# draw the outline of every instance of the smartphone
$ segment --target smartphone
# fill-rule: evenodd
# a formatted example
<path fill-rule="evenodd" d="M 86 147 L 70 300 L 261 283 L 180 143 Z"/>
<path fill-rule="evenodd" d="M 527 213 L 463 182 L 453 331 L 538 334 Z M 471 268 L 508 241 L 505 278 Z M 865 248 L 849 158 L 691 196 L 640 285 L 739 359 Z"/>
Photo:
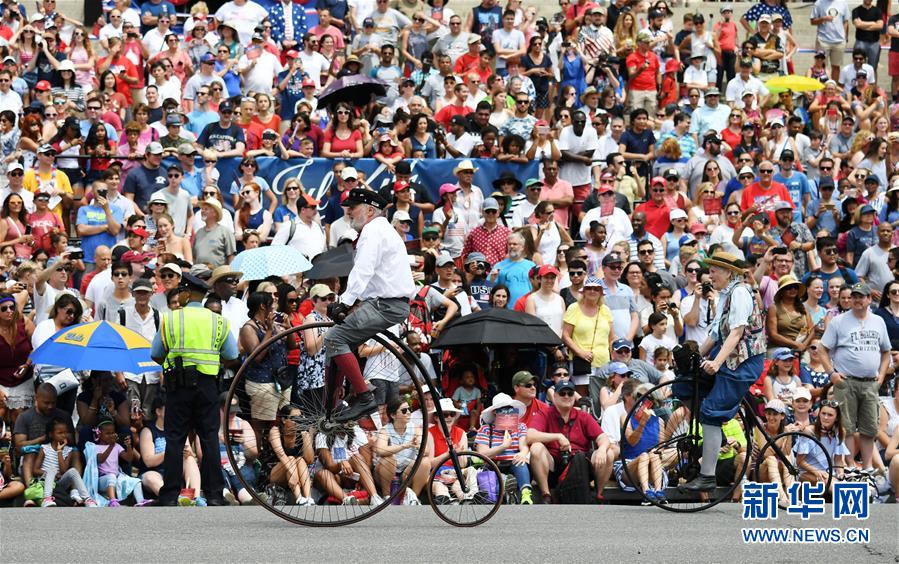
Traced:
<path fill-rule="evenodd" d="M 109 190 L 104 189 L 102 190 L 97 190 L 96 194 L 98 194 L 96 195 L 105 199 L 107 197 L 108 191 Z"/>
<path fill-rule="evenodd" d="M 550 130 L 549 126 L 538 126 L 537 129 L 538 134 L 543 135 L 547 135 L 550 131 Z"/>

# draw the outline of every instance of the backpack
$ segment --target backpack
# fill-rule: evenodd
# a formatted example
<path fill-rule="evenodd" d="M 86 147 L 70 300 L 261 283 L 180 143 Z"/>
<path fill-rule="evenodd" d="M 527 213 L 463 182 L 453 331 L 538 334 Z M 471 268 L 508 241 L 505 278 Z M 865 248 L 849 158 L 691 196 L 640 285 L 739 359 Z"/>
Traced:
<path fill-rule="evenodd" d="M 410 301 L 410 311 L 408 319 L 404 323 L 404 331 L 414 331 L 419 335 L 423 352 L 429 351 L 431 340 L 431 333 L 433 325 L 431 314 L 426 299 L 430 286 L 427 285 L 422 287 Z"/>
<path fill-rule="evenodd" d="M 126 324 L 126 314 L 124 308 L 119 308 L 117 311 L 120 325 L 125 326 Z M 158 332 L 160 324 L 160 317 L 159 312 L 155 308 L 151 308 L 153 312 L 154 325 Z"/>
<path fill-rule="evenodd" d="M 559 479 L 559 484 L 557 490 L 560 504 L 588 504 L 592 503 L 590 483 L 592 476 L 589 462 L 582 451 L 572 455 L 568 465 L 561 473 Z"/>

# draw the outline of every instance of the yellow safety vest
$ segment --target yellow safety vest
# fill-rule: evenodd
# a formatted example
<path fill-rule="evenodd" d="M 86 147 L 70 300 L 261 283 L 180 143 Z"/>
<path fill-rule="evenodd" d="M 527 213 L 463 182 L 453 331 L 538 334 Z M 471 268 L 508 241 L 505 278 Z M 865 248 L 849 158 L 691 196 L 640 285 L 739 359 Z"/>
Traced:
<path fill-rule="evenodd" d="M 171 367 L 177 357 L 183 358 L 183 366 L 195 366 L 200 373 L 214 376 L 218 375 L 220 363 L 220 352 L 229 333 L 229 322 L 220 315 L 201 307 L 188 307 L 169 312 L 163 316 L 161 330 L 163 343 L 168 351 L 165 361 L 165 368 Z"/>

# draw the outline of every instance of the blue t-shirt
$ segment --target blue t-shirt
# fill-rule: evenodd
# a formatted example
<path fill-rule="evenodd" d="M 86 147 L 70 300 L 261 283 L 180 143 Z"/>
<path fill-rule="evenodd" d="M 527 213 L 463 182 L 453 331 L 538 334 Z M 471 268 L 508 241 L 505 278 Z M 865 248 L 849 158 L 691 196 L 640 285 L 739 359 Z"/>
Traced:
<path fill-rule="evenodd" d="M 491 307 L 490 302 L 490 293 L 494 285 L 488 278 L 472 280 L 469 286 L 470 295 L 481 309 L 488 309 Z"/>
<path fill-rule="evenodd" d="M 280 223 L 286 221 L 291 221 L 295 219 L 297 215 L 285 205 L 281 204 L 276 209 L 273 215 L 273 221 L 276 223 Z"/>
<path fill-rule="evenodd" d="M 806 175 L 800 172 L 793 171 L 790 178 L 783 177 L 780 172 L 774 175 L 774 180 L 785 185 L 790 195 L 794 205 L 794 210 L 793 221 L 802 221 L 803 199 L 805 195 L 811 196 L 811 190 Z"/>
<path fill-rule="evenodd" d="M 877 245 L 877 236 L 876 229 L 873 227 L 867 231 L 863 230 L 857 225 L 848 232 L 846 241 L 847 247 L 847 251 L 854 253 L 853 260 L 853 267 L 857 266 L 862 253 L 866 249 Z"/>
<path fill-rule="evenodd" d="M 165 0 L 163 0 L 157 4 L 150 1 L 143 2 L 140 9 L 141 15 L 148 13 L 155 17 L 159 17 L 160 14 L 165 13 L 173 16 L 176 13 L 175 8 L 171 3 Z M 140 29 L 142 35 L 156 26 L 148 26 L 141 24 Z"/>
<path fill-rule="evenodd" d="M 516 301 L 527 293 L 531 291 L 531 284 L 528 277 L 529 270 L 537 265 L 532 261 L 527 259 L 516 261 L 505 259 L 493 266 L 500 272 L 495 283 L 502 284 L 508 287 L 510 295 L 507 308 L 512 309 Z"/>
<path fill-rule="evenodd" d="M 142 165 L 131 170 L 126 177 L 123 190 L 123 194 L 133 194 L 135 204 L 146 213 L 148 203 L 151 196 L 154 192 L 167 186 L 167 172 L 161 168 L 149 169 Z"/>
<path fill-rule="evenodd" d="M 847 285 L 851 285 L 856 283 L 860 280 L 854 270 L 850 268 L 841 267 L 831 273 L 827 273 L 820 269 L 806 273 L 802 279 L 803 284 L 808 284 L 808 280 L 813 274 L 821 278 L 826 288 L 831 278 L 842 277 Z M 825 291 L 818 304 L 825 307 L 829 301 L 829 297 Z"/>
<path fill-rule="evenodd" d="M 218 121 L 219 117 L 217 113 L 210 111 L 203 111 L 196 109 L 187 114 L 188 122 L 184 127 L 184 128 L 198 137 L 208 124 Z"/>
<path fill-rule="evenodd" d="M 833 211 L 825 210 L 818 219 L 816 226 L 811 230 L 814 232 L 821 230 L 825 230 L 833 236 L 837 235 L 838 226 L 838 222 Z M 809 203 L 807 211 L 807 217 L 816 217 L 822 203 L 821 199 L 815 199 Z"/>
<path fill-rule="evenodd" d="M 210 149 L 220 153 L 235 149 L 238 142 L 242 143 L 246 142 L 243 129 L 233 123 L 227 128 L 223 128 L 218 121 L 207 124 L 197 139 L 197 143 L 207 149 Z"/>
<path fill-rule="evenodd" d="M 105 245 L 111 248 L 116 242 L 116 237 L 107 231 L 96 234 L 83 236 L 81 240 L 81 248 L 84 253 L 84 263 L 94 263 L 94 256 L 96 248 L 101 245 Z M 100 206 L 91 205 L 79 208 L 77 216 L 77 225 L 96 226 L 107 224 L 106 214 Z M 120 225 L 124 225 L 124 215 L 121 209 L 115 206 L 110 206 L 112 216 Z"/>

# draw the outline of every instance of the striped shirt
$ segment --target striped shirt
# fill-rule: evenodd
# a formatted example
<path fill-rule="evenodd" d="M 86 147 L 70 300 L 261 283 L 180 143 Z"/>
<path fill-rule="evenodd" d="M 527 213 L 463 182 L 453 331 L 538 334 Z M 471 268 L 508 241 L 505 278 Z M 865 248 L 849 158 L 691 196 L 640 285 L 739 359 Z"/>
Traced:
<path fill-rule="evenodd" d="M 502 444 L 504 440 L 505 430 L 501 430 L 497 429 L 491 425 L 482 425 L 475 440 L 475 445 L 483 445 L 489 448 Z M 512 442 L 509 448 L 494 457 L 495 461 L 511 461 L 520 449 L 520 441 L 521 437 L 525 437 L 527 433 L 527 428 L 524 423 L 519 422 L 517 430 L 510 433 Z"/>

